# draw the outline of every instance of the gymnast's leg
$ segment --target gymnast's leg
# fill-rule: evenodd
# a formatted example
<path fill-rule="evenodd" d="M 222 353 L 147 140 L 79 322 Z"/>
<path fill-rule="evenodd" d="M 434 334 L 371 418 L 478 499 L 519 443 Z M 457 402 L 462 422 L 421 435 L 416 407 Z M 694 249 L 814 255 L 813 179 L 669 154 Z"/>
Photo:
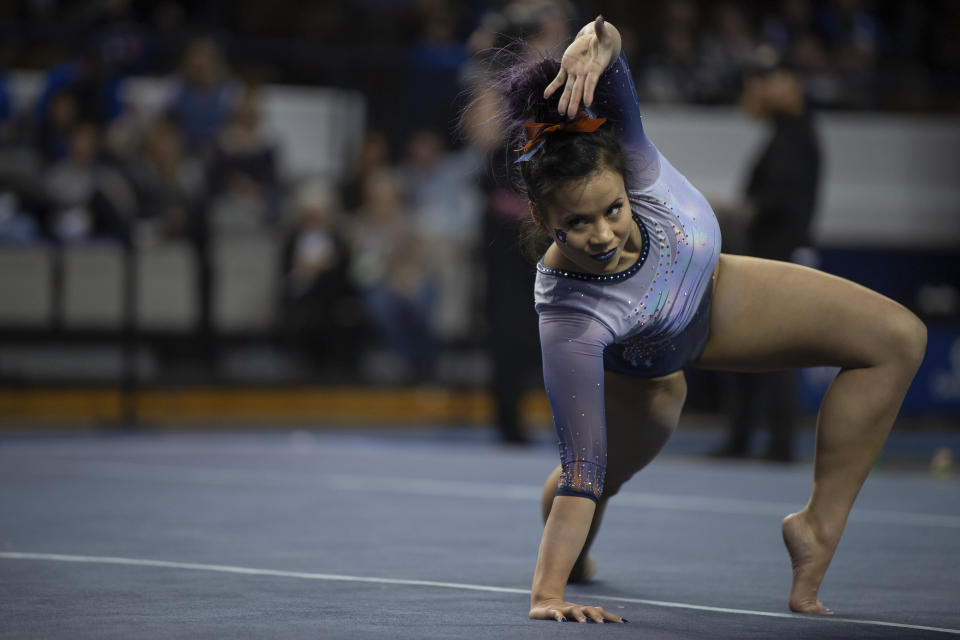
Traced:
<path fill-rule="evenodd" d="M 676 427 L 686 395 L 686 384 L 682 370 L 659 378 L 633 378 L 610 372 L 605 373 L 604 388 L 608 459 L 602 496 L 596 508 L 590 529 L 582 550 L 570 574 L 569 583 L 590 581 L 595 571 L 595 565 L 588 552 L 601 523 L 607 502 L 631 476 L 647 465 L 661 450 Z M 543 522 L 547 521 L 554 499 L 561 471 L 559 465 L 548 477 L 544 486 L 541 503 Z"/>
<path fill-rule="evenodd" d="M 900 304 L 854 283 L 798 265 L 746 257 L 722 255 L 713 303 L 710 336 L 696 366 L 712 369 L 759 371 L 809 366 L 837 366 L 842 367 L 824 397 L 817 419 L 813 490 L 807 506 L 784 519 L 782 532 L 791 560 L 794 577 L 788 604 L 794 612 L 827 613 L 817 594 L 856 497 L 891 428 L 908 387 L 924 355 L 927 331 L 921 321 Z"/>

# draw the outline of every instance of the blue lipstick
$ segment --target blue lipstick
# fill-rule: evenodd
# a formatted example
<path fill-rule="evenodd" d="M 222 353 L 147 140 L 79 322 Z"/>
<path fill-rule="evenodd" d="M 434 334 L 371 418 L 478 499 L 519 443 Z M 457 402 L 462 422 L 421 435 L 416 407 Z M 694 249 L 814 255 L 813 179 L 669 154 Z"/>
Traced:
<path fill-rule="evenodd" d="M 593 254 L 592 256 L 595 260 L 603 262 L 607 261 L 613 258 L 616 253 L 617 247 L 607 252 L 599 254 Z"/>

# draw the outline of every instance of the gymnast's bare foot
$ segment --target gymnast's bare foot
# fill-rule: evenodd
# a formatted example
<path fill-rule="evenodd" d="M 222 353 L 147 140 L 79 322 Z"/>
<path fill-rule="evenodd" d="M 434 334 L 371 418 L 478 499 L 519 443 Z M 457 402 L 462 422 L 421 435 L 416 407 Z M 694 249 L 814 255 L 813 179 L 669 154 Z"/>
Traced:
<path fill-rule="evenodd" d="M 783 521 L 782 528 L 783 539 L 791 559 L 793 579 L 789 602 L 790 609 L 795 612 L 814 614 L 833 614 L 817 598 L 818 589 L 825 574 L 836 545 L 819 539 L 814 530 L 805 517 L 805 511 L 788 515 Z"/>
<path fill-rule="evenodd" d="M 591 581 L 596 572 L 596 563 L 592 556 L 587 555 L 583 560 L 576 563 L 573 568 L 568 579 L 568 583 L 586 583 Z"/>

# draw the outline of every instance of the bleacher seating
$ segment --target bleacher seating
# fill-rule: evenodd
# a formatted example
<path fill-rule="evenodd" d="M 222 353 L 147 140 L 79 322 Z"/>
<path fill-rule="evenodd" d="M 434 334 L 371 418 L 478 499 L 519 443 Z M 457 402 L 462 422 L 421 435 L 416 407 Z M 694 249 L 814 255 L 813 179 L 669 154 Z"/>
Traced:
<path fill-rule="evenodd" d="M 62 251 L 63 269 L 63 326 L 67 329 L 87 329 L 114 330 L 122 327 L 124 308 L 124 248 L 120 243 L 101 242 L 87 244 L 69 245 Z"/>
<path fill-rule="evenodd" d="M 215 331 L 219 333 L 232 333 L 271 330 L 278 306 L 278 289 L 280 273 L 278 243 L 271 234 L 264 233 L 258 235 L 224 236 L 213 243 L 211 259 L 213 286 L 212 318 Z"/>
<path fill-rule="evenodd" d="M 53 248 L 45 244 L 26 246 L 5 246 L 0 249 L 0 327 L 7 328 L 31 327 L 39 329 L 51 327 L 53 322 L 54 295 L 55 253 Z"/>
<path fill-rule="evenodd" d="M 174 241 L 138 249 L 136 261 L 137 292 L 136 307 L 136 316 L 139 327 L 147 331 L 190 331 L 194 329 L 199 318 L 199 291 L 198 272 L 196 262 L 197 258 L 194 248 L 185 241 Z"/>

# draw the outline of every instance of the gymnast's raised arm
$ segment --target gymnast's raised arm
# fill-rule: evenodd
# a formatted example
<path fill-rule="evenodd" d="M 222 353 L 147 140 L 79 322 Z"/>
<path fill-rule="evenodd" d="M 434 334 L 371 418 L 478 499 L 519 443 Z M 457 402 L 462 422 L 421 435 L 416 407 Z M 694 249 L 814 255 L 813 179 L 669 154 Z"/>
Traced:
<path fill-rule="evenodd" d="M 613 25 L 599 18 L 584 26 L 563 54 L 560 70 L 544 92 L 544 97 L 548 98 L 562 88 L 557 110 L 561 116 L 574 117 L 582 107 L 592 115 L 607 118 L 615 129 L 628 158 L 629 172 L 625 177 L 628 189 L 642 189 L 656 180 L 659 170 L 658 151 L 644 133 L 636 91 L 627 61 L 621 50 L 620 34 Z"/>

